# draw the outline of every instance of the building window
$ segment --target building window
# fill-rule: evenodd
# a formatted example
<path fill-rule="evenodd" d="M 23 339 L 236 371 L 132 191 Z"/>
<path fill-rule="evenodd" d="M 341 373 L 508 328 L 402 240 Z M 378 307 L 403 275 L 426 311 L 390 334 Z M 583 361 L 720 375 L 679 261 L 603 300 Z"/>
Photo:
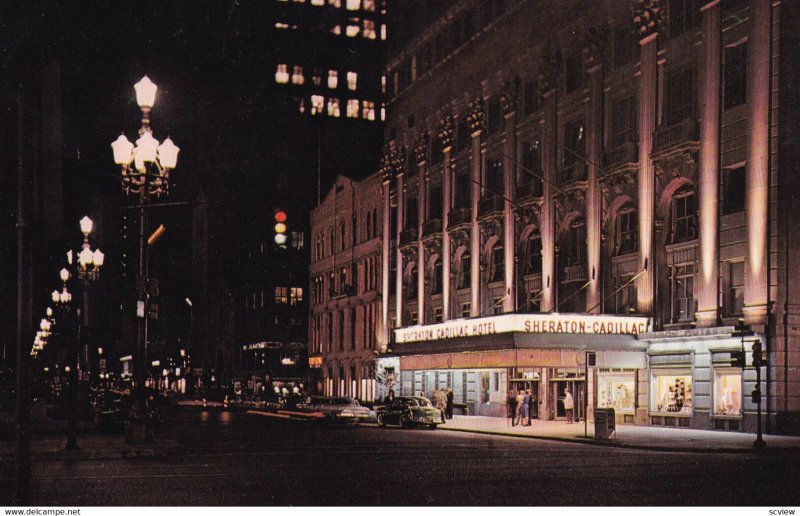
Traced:
<path fill-rule="evenodd" d="M 613 37 L 613 65 L 615 68 L 624 66 L 629 64 L 633 61 L 634 51 L 638 46 L 630 29 L 625 25 L 614 30 Z"/>
<path fill-rule="evenodd" d="M 293 68 L 292 83 L 296 85 L 303 85 L 304 81 L 303 70 L 301 66 L 295 65 Z"/>
<path fill-rule="evenodd" d="M 344 251 L 346 247 L 346 227 L 344 223 L 340 223 L 340 251 Z"/>
<path fill-rule="evenodd" d="M 636 383 L 634 373 L 630 372 L 619 372 L 611 373 L 605 372 L 597 374 L 597 404 L 598 408 L 614 408 L 616 413 L 620 414 L 634 414 L 636 405 Z"/>
<path fill-rule="evenodd" d="M 567 58 L 565 65 L 565 89 L 566 93 L 570 93 L 579 89 L 583 85 L 584 79 L 584 71 L 582 57 L 581 53 L 577 53 Z"/>
<path fill-rule="evenodd" d="M 363 24 L 362 37 L 373 40 L 376 39 L 376 35 L 375 22 L 369 19 L 364 19 Z"/>
<path fill-rule="evenodd" d="M 542 188 L 541 151 L 539 139 L 533 139 L 522 143 L 522 165 L 517 183 L 524 185 L 532 185 L 531 194 L 538 197 L 542 195 Z"/>
<path fill-rule="evenodd" d="M 298 251 L 303 250 L 304 246 L 304 232 L 292 231 L 291 234 L 291 244 L 292 248 Z"/>
<path fill-rule="evenodd" d="M 695 201 L 695 193 L 693 189 L 689 188 L 684 188 L 676 193 L 673 197 L 672 206 L 672 242 L 674 243 L 692 240 L 697 238 L 697 215 Z"/>
<path fill-rule="evenodd" d="M 699 9 L 696 4 L 698 0 L 669 0 L 668 9 L 668 24 L 670 36 L 676 36 L 681 34 L 696 26 L 699 21 Z"/>
<path fill-rule="evenodd" d="M 431 293 L 434 294 L 441 294 L 442 292 L 443 269 L 442 260 L 438 259 L 434 264 L 433 273 L 433 283 Z"/>
<path fill-rule="evenodd" d="M 736 262 L 728 262 L 726 289 L 725 310 L 726 315 L 731 316 L 741 315 L 743 313 L 744 301 L 745 279 L 745 264 L 743 260 Z"/>
<path fill-rule="evenodd" d="M 694 271 L 692 264 L 673 267 L 672 286 L 672 322 L 688 322 L 694 320 L 695 304 L 693 289 Z"/>
<path fill-rule="evenodd" d="M 303 288 L 299 287 L 292 287 L 290 290 L 289 304 L 295 306 L 301 304 L 303 301 Z"/>
<path fill-rule="evenodd" d="M 609 149 L 616 149 L 628 142 L 636 142 L 635 131 L 636 111 L 634 99 L 631 97 L 626 97 L 613 103 L 611 110 L 609 145 Z"/>
<path fill-rule="evenodd" d="M 636 309 L 637 299 L 637 294 L 635 282 L 631 281 L 634 275 L 621 276 L 616 278 L 617 285 L 615 288 L 616 293 L 615 298 L 614 314 L 628 315 Z"/>
<path fill-rule="evenodd" d="M 351 18 L 345 30 L 346 36 L 351 37 L 355 37 L 359 35 L 360 31 L 360 18 Z"/>
<path fill-rule="evenodd" d="M 342 311 L 337 312 L 338 326 L 338 332 L 339 350 L 342 351 L 344 350 L 345 328 L 345 313 L 346 312 Z"/>
<path fill-rule="evenodd" d="M 526 247 L 525 274 L 540 274 L 542 270 L 542 250 L 541 239 L 538 233 L 532 233 L 528 238 Z"/>
<path fill-rule="evenodd" d="M 332 89 L 336 89 L 338 86 L 338 71 L 334 70 L 329 70 L 328 73 L 327 84 L 328 88 Z"/>
<path fill-rule="evenodd" d="M 741 370 L 731 369 L 714 369 L 713 398 L 713 415 L 718 416 L 742 416 L 742 374 Z"/>
<path fill-rule="evenodd" d="M 694 69 L 689 67 L 674 71 L 668 74 L 667 78 L 666 93 L 666 101 L 667 105 L 666 114 L 666 124 L 671 125 L 675 124 L 685 119 L 693 117 L 694 113 L 695 95 L 695 82 Z"/>
<path fill-rule="evenodd" d="M 375 0 L 362 0 L 362 8 L 364 11 L 373 12 L 375 11 Z"/>
<path fill-rule="evenodd" d="M 285 84 L 289 82 L 289 77 L 288 68 L 286 64 L 278 64 L 276 69 L 275 76 L 276 83 Z"/>
<path fill-rule="evenodd" d="M 487 169 L 487 176 L 485 179 L 485 196 L 501 196 L 503 192 L 503 164 L 502 159 L 494 157 L 489 159 Z"/>
<path fill-rule="evenodd" d="M 537 82 L 533 81 L 525 84 L 524 89 L 524 109 L 526 115 L 530 115 L 538 111 L 540 107 L 540 101 L 541 97 Z"/>
<path fill-rule="evenodd" d="M 740 212 L 745 210 L 746 194 L 746 167 L 742 165 L 735 168 L 724 169 L 722 172 L 723 190 L 722 214 L 725 215 Z"/>
<path fill-rule="evenodd" d="M 499 96 L 496 96 L 489 101 L 488 108 L 488 134 L 494 134 L 502 130 L 503 130 L 504 124 L 503 123 L 504 119 L 501 107 Z"/>
<path fill-rule="evenodd" d="M 357 73 L 355 72 L 349 71 L 347 74 L 347 79 L 348 89 L 354 91 L 357 89 Z"/>
<path fill-rule="evenodd" d="M 504 248 L 501 242 L 496 242 L 492 250 L 492 273 L 490 277 L 492 282 L 500 281 L 504 279 Z"/>
<path fill-rule="evenodd" d="M 692 377 L 690 371 L 682 372 L 668 372 L 654 371 L 652 377 L 652 390 L 651 407 L 654 412 L 658 413 L 691 415 L 693 402 L 692 381 Z"/>
<path fill-rule="evenodd" d="M 458 288 L 461 289 L 469 288 L 471 281 L 471 262 L 469 253 L 465 252 L 461 255 L 460 266 L 460 273 L 458 285 Z"/>
<path fill-rule="evenodd" d="M 747 43 L 742 43 L 732 47 L 726 47 L 724 53 L 724 74 L 723 78 L 724 98 L 724 109 L 732 108 L 746 103 L 747 65 Z"/>
<path fill-rule="evenodd" d="M 346 114 L 348 118 L 358 118 L 359 112 L 359 100 L 355 99 L 348 99 L 347 103 Z"/>
<path fill-rule="evenodd" d="M 355 308 L 350 308 L 350 350 L 356 350 L 356 312 Z"/>
<path fill-rule="evenodd" d="M 325 104 L 324 97 L 319 95 L 311 95 L 311 114 L 314 115 L 320 114 L 324 112 L 324 108 Z"/>
<path fill-rule="evenodd" d="M 318 87 L 321 86 L 322 82 L 322 71 L 319 69 L 315 69 L 312 76 L 312 81 L 313 85 Z"/>
<path fill-rule="evenodd" d="M 580 220 L 572 223 L 567 233 L 566 238 L 563 260 L 563 267 L 570 267 L 584 264 L 586 260 L 586 233 L 584 221 Z"/>
<path fill-rule="evenodd" d="M 375 121 L 375 106 L 374 102 L 370 101 L 362 101 L 362 118 L 371 121 Z"/>
<path fill-rule="evenodd" d="M 461 304 L 461 316 L 462 318 L 466 318 L 470 317 L 471 311 L 471 304 L 470 302 L 466 302 Z"/>
<path fill-rule="evenodd" d="M 493 315 L 498 315 L 503 313 L 503 304 L 504 296 L 500 296 L 498 297 L 493 297 L 492 302 L 491 311 Z"/>
<path fill-rule="evenodd" d="M 360 9 L 360 0 L 346 0 L 346 9 L 351 11 L 355 11 Z"/>
<path fill-rule="evenodd" d="M 274 304 L 288 304 L 288 287 L 275 287 L 274 296 Z"/>
<path fill-rule="evenodd" d="M 327 106 L 328 116 L 335 117 L 340 117 L 340 110 L 339 99 L 335 98 L 329 98 Z"/>
<path fill-rule="evenodd" d="M 410 325 L 417 325 L 418 323 L 418 312 L 416 311 L 411 311 L 409 321 Z"/>
<path fill-rule="evenodd" d="M 434 322 L 438 323 L 443 321 L 443 308 L 441 307 L 437 307 L 435 308 L 434 309 Z"/>
<path fill-rule="evenodd" d="M 562 169 L 560 172 L 560 179 L 562 183 L 575 180 L 580 180 L 585 179 L 585 142 L 583 121 L 579 119 L 565 124 L 564 131 L 564 142 L 562 156 Z"/>
<path fill-rule="evenodd" d="M 617 218 L 617 233 L 618 237 L 617 254 L 621 255 L 636 251 L 638 248 L 638 213 L 633 209 L 628 209 L 620 212 Z"/>

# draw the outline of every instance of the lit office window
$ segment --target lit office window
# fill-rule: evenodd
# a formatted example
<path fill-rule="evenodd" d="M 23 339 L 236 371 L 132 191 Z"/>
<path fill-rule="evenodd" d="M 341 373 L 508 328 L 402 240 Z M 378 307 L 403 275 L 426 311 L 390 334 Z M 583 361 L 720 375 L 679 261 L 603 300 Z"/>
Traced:
<path fill-rule="evenodd" d="M 362 101 L 362 118 L 367 120 L 374 121 L 375 119 L 375 109 L 374 102 L 370 101 Z"/>
<path fill-rule="evenodd" d="M 325 0 L 311 0 L 310 3 L 314 6 L 324 6 L 325 4 Z"/>
<path fill-rule="evenodd" d="M 305 107 L 305 103 L 304 99 L 299 99 L 298 103 L 299 111 L 301 114 L 305 113 L 306 108 Z"/>
<path fill-rule="evenodd" d="M 341 35 L 341 25 L 336 25 L 331 29 L 331 33 L 332 33 L 335 35 Z"/>
<path fill-rule="evenodd" d="M 328 0 L 328 4 L 332 6 L 337 8 L 341 8 L 341 0 Z"/>
<path fill-rule="evenodd" d="M 274 304 L 288 304 L 288 287 L 275 287 Z"/>
<path fill-rule="evenodd" d="M 380 117 L 381 121 L 385 121 L 386 117 L 386 109 L 384 104 L 383 106 L 382 104 Z"/>
<path fill-rule="evenodd" d="M 381 77 L 381 93 L 386 93 L 386 77 L 384 73 Z"/>
<path fill-rule="evenodd" d="M 304 0 L 292 0 L 296 3 L 303 3 L 306 1 Z"/>
<path fill-rule="evenodd" d="M 381 40 L 385 40 L 384 41 L 387 39 L 387 29 L 385 24 L 382 24 L 381 27 Z"/>
<path fill-rule="evenodd" d="M 290 296 L 289 303 L 292 305 L 297 305 L 303 302 L 303 288 L 299 287 L 292 287 L 290 290 Z"/>
<path fill-rule="evenodd" d="M 375 10 L 375 0 L 362 0 L 362 9 L 366 11 L 374 12 Z"/>
<path fill-rule="evenodd" d="M 360 4 L 361 4 L 360 0 L 346 0 L 346 9 L 351 11 L 355 11 L 360 9 Z"/>
<path fill-rule="evenodd" d="M 322 113 L 324 110 L 324 97 L 320 95 L 312 95 L 311 100 L 311 114 L 314 115 Z"/>
<path fill-rule="evenodd" d="M 278 64 L 275 75 L 275 79 L 277 83 L 282 84 L 288 83 L 289 79 L 288 69 L 286 64 Z"/>
<path fill-rule="evenodd" d="M 359 35 L 360 31 L 360 18 L 351 18 L 346 28 L 345 34 L 349 37 L 355 37 Z"/>
<path fill-rule="evenodd" d="M 322 73 L 320 69 L 315 69 L 312 76 L 312 81 L 314 85 L 318 87 L 321 86 L 322 77 Z"/>
<path fill-rule="evenodd" d="M 369 39 L 376 39 L 375 23 L 373 20 L 369 20 L 365 19 L 363 22 L 363 37 Z"/>
<path fill-rule="evenodd" d="M 292 82 L 293 84 L 300 85 L 304 84 L 304 80 L 303 71 L 302 67 L 296 65 L 293 67 Z"/>
<path fill-rule="evenodd" d="M 340 110 L 339 99 L 335 98 L 329 98 L 327 106 L 328 115 L 334 117 L 340 117 Z"/>
<path fill-rule="evenodd" d="M 328 75 L 327 83 L 328 87 L 332 89 L 336 89 L 338 86 L 338 72 L 335 70 L 329 70 Z"/>
<path fill-rule="evenodd" d="M 347 118 L 358 118 L 359 110 L 359 101 L 356 99 L 349 99 L 347 103 Z"/>
<path fill-rule="evenodd" d="M 275 26 L 277 29 L 288 29 L 290 26 L 288 24 L 281 22 L 277 22 L 276 21 Z"/>
<path fill-rule="evenodd" d="M 347 77 L 348 89 L 355 91 L 357 88 L 357 73 L 352 71 L 347 73 Z"/>

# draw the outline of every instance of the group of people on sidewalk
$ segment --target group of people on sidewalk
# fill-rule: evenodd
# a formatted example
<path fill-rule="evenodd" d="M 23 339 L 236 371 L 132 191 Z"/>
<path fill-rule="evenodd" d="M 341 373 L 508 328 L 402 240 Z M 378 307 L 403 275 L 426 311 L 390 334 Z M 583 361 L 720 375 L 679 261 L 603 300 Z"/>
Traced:
<path fill-rule="evenodd" d="M 536 400 L 530 389 L 516 391 L 512 389 L 508 391 L 506 403 L 511 426 L 531 426 L 532 418 L 535 413 L 534 406 Z M 567 423 L 574 423 L 574 399 L 568 389 L 565 389 L 563 402 Z"/>
<path fill-rule="evenodd" d="M 535 399 L 530 389 L 517 391 L 512 389 L 508 391 L 507 400 L 508 416 L 512 426 L 520 425 L 521 426 L 531 426 L 532 416 L 534 413 L 534 407 Z"/>
<path fill-rule="evenodd" d="M 445 415 L 447 419 L 452 419 L 453 417 L 454 396 L 452 388 L 437 389 L 432 392 L 430 399 L 432 405 L 442 411 Z M 423 397 L 425 396 L 421 393 Z"/>

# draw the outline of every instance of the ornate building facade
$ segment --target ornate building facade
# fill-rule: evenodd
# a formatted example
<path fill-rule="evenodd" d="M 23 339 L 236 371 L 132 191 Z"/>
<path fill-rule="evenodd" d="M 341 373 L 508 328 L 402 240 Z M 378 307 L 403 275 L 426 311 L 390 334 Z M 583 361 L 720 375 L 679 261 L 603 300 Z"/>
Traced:
<path fill-rule="evenodd" d="M 447 11 L 392 51 L 387 72 L 388 107 L 383 168 L 382 317 L 378 363 L 397 371 L 398 390 L 405 395 L 447 386 L 454 389 L 456 401 L 475 414 L 502 415 L 509 389 L 530 389 L 537 400 L 539 419 L 562 419 L 565 390 L 576 398 L 581 418 L 596 408 L 615 408 L 618 422 L 737 431 L 755 431 L 758 389 L 767 431 L 797 433 L 800 411 L 798 384 L 800 293 L 789 279 L 796 262 L 797 151 L 790 144 L 798 119 L 795 107 L 797 62 L 778 50 L 797 40 L 797 5 L 767 0 L 669 0 L 543 3 L 523 0 L 511 2 L 450 2 Z M 752 346 L 757 338 L 764 347 L 766 363 L 753 365 Z M 754 333 L 741 338 L 735 330 L 743 325 Z M 736 360 L 745 351 L 745 368 Z"/>

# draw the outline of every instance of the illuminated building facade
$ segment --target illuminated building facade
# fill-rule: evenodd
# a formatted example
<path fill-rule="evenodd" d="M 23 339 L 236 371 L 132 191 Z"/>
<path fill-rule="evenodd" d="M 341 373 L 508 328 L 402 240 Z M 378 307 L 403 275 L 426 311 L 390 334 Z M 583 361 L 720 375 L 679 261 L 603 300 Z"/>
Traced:
<path fill-rule="evenodd" d="M 789 142 L 797 124 L 797 88 L 791 88 L 799 66 L 784 50 L 797 41 L 797 5 L 767 0 L 654 0 L 632 4 L 627 2 L 446 2 L 444 12 L 391 49 L 387 71 L 388 105 L 383 171 L 382 331 L 379 361 L 396 371 L 399 391 L 406 395 L 453 387 L 456 401 L 476 414 L 505 415 L 507 390 L 531 389 L 538 419 L 562 419 L 564 389 L 574 395 L 581 419 L 584 407 L 615 407 L 618 422 L 737 431 L 756 430 L 755 375 L 750 350 L 755 337 L 763 343 L 769 363 L 760 368 L 766 431 L 798 433 L 800 418 L 798 387 L 800 294 L 790 278 L 797 265 L 797 150 Z M 733 332 L 740 318 L 755 334 L 742 340 Z M 735 353 L 746 351 L 746 369 L 736 366 Z"/>
<path fill-rule="evenodd" d="M 328 395 L 351 396 L 366 402 L 372 402 L 379 393 L 374 362 L 381 319 L 380 274 L 382 236 L 382 176 L 376 173 L 361 181 L 355 181 L 340 175 L 323 200 L 311 213 L 311 265 L 310 269 L 309 360 L 315 391 Z"/>

